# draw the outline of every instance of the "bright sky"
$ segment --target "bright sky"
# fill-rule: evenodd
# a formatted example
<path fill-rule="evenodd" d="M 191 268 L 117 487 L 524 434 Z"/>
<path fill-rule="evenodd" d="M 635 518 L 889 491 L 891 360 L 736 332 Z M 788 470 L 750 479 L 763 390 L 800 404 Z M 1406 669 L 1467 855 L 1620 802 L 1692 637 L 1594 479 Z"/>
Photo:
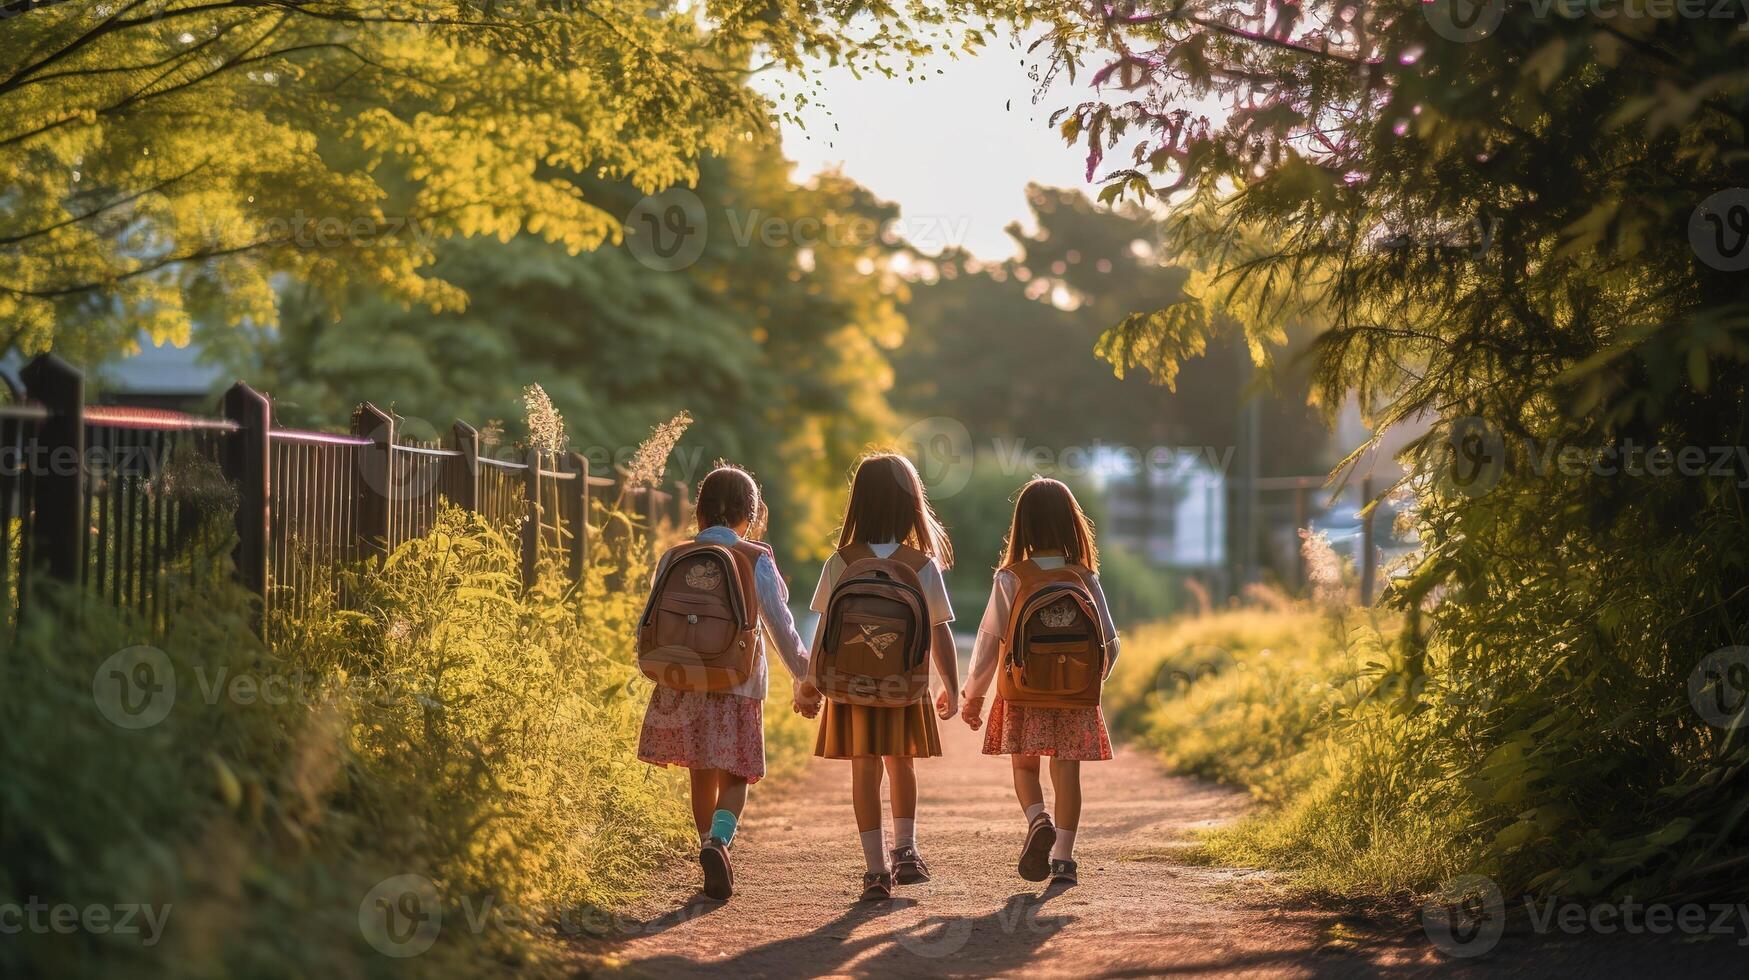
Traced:
<path fill-rule="evenodd" d="M 860 80 L 841 68 L 822 72 L 820 101 L 803 115 L 805 128 L 786 123 L 783 132 L 785 154 L 797 163 L 794 176 L 799 182 L 833 166 L 902 208 L 901 230 L 923 251 L 934 252 L 944 245 L 962 244 L 979 257 L 996 261 L 1016 252 L 1003 227 L 1028 215 L 1023 189 L 1030 182 L 1098 191 L 1084 181 L 1085 151 L 1066 144 L 1049 122 L 1050 113 L 1071 102 L 1072 89 L 1060 80 L 1035 106 L 1036 85 L 1018 51 L 998 42 L 974 57 L 942 58 L 927 67 L 928 80 L 915 83 L 868 73 Z"/>

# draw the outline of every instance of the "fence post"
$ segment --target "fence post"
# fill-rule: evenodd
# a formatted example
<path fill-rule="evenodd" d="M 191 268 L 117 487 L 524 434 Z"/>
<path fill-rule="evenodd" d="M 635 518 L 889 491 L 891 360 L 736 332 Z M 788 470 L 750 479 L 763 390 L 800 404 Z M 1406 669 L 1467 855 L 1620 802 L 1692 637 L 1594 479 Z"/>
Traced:
<path fill-rule="evenodd" d="M 237 430 L 227 435 L 221 459 L 221 466 L 226 479 L 238 487 L 238 500 L 235 517 L 238 540 L 233 556 L 239 581 L 249 590 L 263 598 L 264 610 L 269 578 L 268 543 L 270 513 L 269 433 L 272 409 L 267 398 L 243 382 L 237 382 L 223 395 L 222 412 L 225 418 L 238 424 Z"/>
<path fill-rule="evenodd" d="M 354 435 L 371 439 L 373 445 L 359 448 L 356 478 L 358 543 L 361 555 L 386 555 L 390 547 L 390 518 L 389 495 L 392 484 L 392 454 L 394 442 L 394 422 L 392 417 L 368 401 L 358 405 L 352 416 L 352 431 Z"/>
<path fill-rule="evenodd" d="M 522 577 L 525 589 L 535 585 L 538 575 L 538 562 L 541 528 L 540 483 L 541 463 L 541 450 L 530 448 L 525 475 L 525 494 L 526 514 L 522 530 Z"/>
<path fill-rule="evenodd" d="M 30 550 L 33 562 L 54 579 L 69 583 L 78 582 L 86 556 L 87 522 L 84 483 L 86 463 L 85 429 L 83 420 L 84 386 L 83 373 L 50 352 L 38 356 L 20 372 L 28 395 L 47 409 L 47 418 L 35 429 L 42 465 L 35 476 L 33 538 Z"/>
<path fill-rule="evenodd" d="M 576 526 L 572 528 L 572 551 L 570 557 L 570 571 L 574 581 L 582 578 L 587 561 L 590 538 L 590 514 L 591 480 L 588 459 L 580 453 L 571 452 L 571 463 L 577 474 L 578 517 Z"/>
<path fill-rule="evenodd" d="M 1303 590 L 1307 584 L 1307 569 L 1305 557 L 1305 541 L 1299 536 L 1308 531 L 1308 489 L 1303 482 L 1295 486 L 1293 504 L 1294 508 L 1295 536 L 1293 540 L 1294 550 L 1294 584 L 1296 590 Z"/>
<path fill-rule="evenodd" d="M 689 484 L 683 480 L 675 480 L 675 487 L 676 501 L 675 510 L 677 527 L 683 535 L 690 524 L 691 513 L 691 492 Z M 759 515 L 753 515 L 756 522 Z"/>
<path fill-rule="evenodd" d="M 460 498 L 452 502 L 471 513 L 479 513 L 479 438 L 477 430 L 467 423 L 459 419 L 454 422 L 451 433 L 451 447 L 463 455 L 452 463 L 460 468 L 454 484 L 460 492 Z"/>
<path fill-rule="evenodd" d="M 1375 546 L 1375 522 L 1376 508 L 1366 510 L 1362 526 L 1361 601 L 1363 606 L 1369 606 L 1373 603 L 1374 585 L 1377 572 Z M 1371 504 L 1373 496 L 1373 479 L 1369 476 L 1362 479 L 1361 488 L 1362 505 L 1365 509 Z"/>

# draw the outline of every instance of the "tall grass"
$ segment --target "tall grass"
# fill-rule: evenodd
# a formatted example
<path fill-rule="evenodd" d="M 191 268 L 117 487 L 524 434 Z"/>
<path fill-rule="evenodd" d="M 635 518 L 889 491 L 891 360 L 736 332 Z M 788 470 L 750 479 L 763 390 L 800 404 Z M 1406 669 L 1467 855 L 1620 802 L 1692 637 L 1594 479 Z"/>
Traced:
<path fill-rule="evenodd" d="M 1464 859 L 1466 810 L 1434 807 L 1422 794 L 1439 783 L 1410 705 L 1416 693 L 1400 689 L 1390 680 L 1393 654 L 1384 637 L 1391 625 L 1351 611 L 1339 615 L 1298 606 L 1283 610 L 1242 609 L 1150 627 L 1128 635 L 1107 696 L 1115 726 L 1157 752 L 1175 770 L 1248 788 L 1261 804 L 1255 814 L 1201 839 L 1199 856 L 1220 863 L 1280 869 L 1290 887 L 1309 894 L 1363 898 L 1391 897 L 1427 889 L 1457 872 Z"/>
<path fill-rule="evenodd" d="M 562 931 L 589 928 L 640 891 L 656 868 L 692 844 L 683 773 L 637 763 L 634 749 L 649 684 L 636 673 L 632 645 L 650 547 L 638 536 L 598 550 L 581 585 L 552 573 L 524 592 L 514 542 L 472 516 L 451 510 L 426 538 L 410 542 L 347 584 L 348 605 L 276 625 L 274 649 L 255 640 L 248 597 L 228 588 L 189 605 L 158 645 L 172 670 L 173 706 L 161 722 L 135 731 L 116 726 L 100 708 L 93 684 L 106 660 L 135 641 L 136 627 L 111 610 L 63 594 L 44 600 L 0 659 L 0 852 L 0 904 L 169 905 L 166 927 L 157 943 L 87 929 L 8 936 L 0 945 L 0 975 L 288 976 L 456 975 L 562 967 Z M 384 956 L 368 940 L 371 888 L 402 874 L 428 881 L 441 925 L 433 945 L 410 961 Z M 774 772 L 799 759 L 805 722 L 772 710 Z"/>

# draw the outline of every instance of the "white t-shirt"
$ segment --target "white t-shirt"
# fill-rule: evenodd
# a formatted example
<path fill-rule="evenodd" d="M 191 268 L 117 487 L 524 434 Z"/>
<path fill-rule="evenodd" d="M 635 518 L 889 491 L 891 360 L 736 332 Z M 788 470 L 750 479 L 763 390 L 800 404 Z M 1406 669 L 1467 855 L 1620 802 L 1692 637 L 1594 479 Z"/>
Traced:
<path fill-rule="evenodd" d="M 954 621 L 954 615 L 939 563 L 931 556 L 919 573 L 918 578 L 928 609 L 932 626 Z M 836 551 L 824 564 L 819 582 L 809 607 L 824 617 L 832 591 L 847 565 Z M 890 557 L 899 547 L 899 543 L 883 543 L 870 545 L 876 556 L 884 559 Z M 817 642 L 819 626 L 816 626 L 816 637 Z"/>

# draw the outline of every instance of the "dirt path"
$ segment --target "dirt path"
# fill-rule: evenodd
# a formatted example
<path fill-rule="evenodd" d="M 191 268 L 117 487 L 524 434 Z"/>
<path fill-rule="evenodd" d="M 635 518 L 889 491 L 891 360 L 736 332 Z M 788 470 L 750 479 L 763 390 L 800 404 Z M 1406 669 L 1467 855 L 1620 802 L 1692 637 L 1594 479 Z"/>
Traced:
<path fill-rule="evenodd" d="M 847 764 L 815 760 L 801 777 L 782 790 L 756 791 L 736 844 L 737 895 L 725 905 L 699 895 L 697 867 L 684 866 L 623 931 L 628 938 L 592 953 L 585 973 L 616 966 L 633 975 L 654 977 L 947 976 L 1001 975 L 1107 977 L 1170 975 L 1311 977 L 1446 974 L 1537 976 L 1655 976 L 1679 965 L 1720 976 L 1744 976 L 1749 952 L 1726 941 L 1687 945 L 1598 937 L 1549 943 L 1509 935 L 1492 954 L 1475 960 L 1451 960 L 1432 948 L 1418 926 L 1388 926 L 1326 911 L 1280 905 L 1263 873 L 1186 866 L 1172 857 L 1194 831 L 1236 818 L 1246 807 L 1244 794 L 1165 774 L 1139 750 L 1120 750 L 1118 759 L 1085 770 L 1087 804 L 1077 845 L 1083 880 L 1076 888 L 1048 888 L 1021 880 L 1013 870 L 1023 827 L 1003 759 L 981 756 L 976 737 L 957 720 L 943 727 L 946 757 L 920 763 L 919 840 L 936 880 L 903 888 L 891 903 L 857 904 L 862 867 L 850 806 Z"/>

